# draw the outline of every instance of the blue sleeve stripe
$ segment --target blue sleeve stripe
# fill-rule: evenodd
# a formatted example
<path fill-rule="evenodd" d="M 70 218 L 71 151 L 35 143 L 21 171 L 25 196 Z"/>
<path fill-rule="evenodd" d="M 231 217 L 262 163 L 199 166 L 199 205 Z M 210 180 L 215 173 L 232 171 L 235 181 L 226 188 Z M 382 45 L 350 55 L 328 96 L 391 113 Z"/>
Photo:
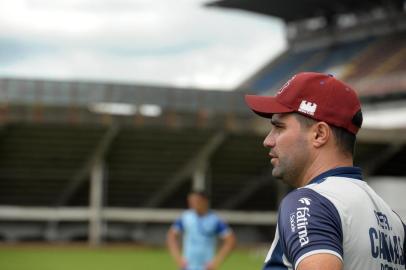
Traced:
<path fill-rule="evenodd" d="M 216 230 L 216 234 L 219 235 L 223 236 L 230 232 L 230 230 L 226 223 L 220 219 L 219 219 L 217 223 Z"/>
<path fill-rule="evenodd" d="M 173 228 L 178 231 L 181 232 L 185 231 L 184 230 L 184 227 L 182 221 L 181 217 L 180 219 L 179 217 L 174 223 L 172 226 L 172 228 Z"/>
<path fill-rule="evenodd" d="M 227 229 L 218 234 L 220 237 L 224 237 L 230 234 L 231 233 L 231 229 Z"/>

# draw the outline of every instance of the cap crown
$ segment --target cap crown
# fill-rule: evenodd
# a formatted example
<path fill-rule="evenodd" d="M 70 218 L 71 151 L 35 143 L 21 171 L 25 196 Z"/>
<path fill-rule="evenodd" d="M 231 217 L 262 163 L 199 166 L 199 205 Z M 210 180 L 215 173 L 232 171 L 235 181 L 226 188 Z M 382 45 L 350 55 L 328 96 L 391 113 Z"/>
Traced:
<path fill-rule="evenodd" d="M 354 134 L 358 132 L 359 127 L 353 123 L 353 118 L 361 108 L 360 102 L 354 90 L 344 83 L 338 80 L 331 75 L 309 72 L 304 72 L 295 75 L 286 83 L 281 88 L 277 93 L 275 100 L 282 105 L 292 110 L 317 120 L 326 122 L 332 125 L 344 128 Z"/>

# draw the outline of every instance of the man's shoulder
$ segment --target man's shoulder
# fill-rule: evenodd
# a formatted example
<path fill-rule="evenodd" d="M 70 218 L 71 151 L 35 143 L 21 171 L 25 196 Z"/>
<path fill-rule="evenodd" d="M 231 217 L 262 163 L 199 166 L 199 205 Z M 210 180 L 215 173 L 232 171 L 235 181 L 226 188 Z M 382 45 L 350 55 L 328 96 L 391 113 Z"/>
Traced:
<path fill-rule="evenodd" d="M 282 249 L 287 258 L 293 265 L 297 265 L 302 259 L 311 254 L 322 253 L 327 250 L 327 253 L 334 254 L 341 258 L 343 253 L 340 245 L 342 238 L 342 231 L 341 220 L 338 211 L 332 203 L 322 195 L 310 188 L 304 187 L 292 191 L 282 201 L 278 216 L 278 231 L 281 241 Z M 328 235 L 324 232 L 330 232 Z"/>
<path fill-rule="evenodd" d="M 323 182 L 309 185 L 307 188 L 310 189 L 324 197 L 335 204 L 338 208 L 351 208 L 355 204 L 362 203 L 369 198 L 378 196 L 374 192 L 368 185 L 365 181 L 353 178 L 347 177 L 342 177 L 332 176 L 326 178 Z"/>
<path fill-rule="evenodd" d="M 221 219 L 221 218 L 218 213 L 212 210 L 210 210 L 207 214 L 208 217 L 216 219 Z"/>
<path fill-rule="evenodd" d="M 296 189 L 287 194 L 280 204 L 279 214 L 280 218 L 282 216 L 291 215 L 289 214 L 298 210 L 296 209 L 303 209 L 307 208 L 312 210 L 312 212 L 317 211 L 317 212 L 330 211 L 336 212 L 337 210 L 331 200 L 323 194 L 314 189 L 310 188 L 308 186 Z"/>
<path fill-rule="evenodd" d="M 288 193 L 284 198 L 281 203 L 281 207 L 288 206 L 292 204 L 302 203 L 308 205 L 309 205 L 314 198 L 321 196 L 322 195 L 318 194 L 315 190 L 305 187 L 301 187 L 303 188 L 298 188 Z"/>

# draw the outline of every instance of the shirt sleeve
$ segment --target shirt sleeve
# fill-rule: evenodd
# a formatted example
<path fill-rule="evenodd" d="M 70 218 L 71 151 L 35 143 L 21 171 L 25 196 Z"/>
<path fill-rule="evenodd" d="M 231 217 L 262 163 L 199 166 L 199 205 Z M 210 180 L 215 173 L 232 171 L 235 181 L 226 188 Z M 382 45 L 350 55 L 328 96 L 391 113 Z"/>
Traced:
<path fill-rule="evenodd" d="M 218 218 L 217 223 L 216 229 L 215 230 L 216 234 L 220 236 L 220 237 L 224 237 L 230 233 L 231 231 L 230 227 L 225 223 L 222 219 Z"/>
<path fill-rule="evenodd" d="M 179 218 L 175 220 L 176 221 L 172 224 L 172 228 L 178 232 L 182 232 L 184 231 L 184 227 L 182 219 L 182 217 L 179 217 Z"/>
<path fill-rule="evenodd" d="M 299 263 L 308 256 L 320 253 L 327 253 L 332 254 L 338 257 L 342 260 L 343 252 L 342 243 L 343 239 L 342 232 L 341 220 L 338 212 L 334 205 L 326 198 L 311 189 L 303 188 L 294 191 L 287 195 L 281 204 L 278 220 L 278 227 L 283 251 L 289 261 L 293 264 L 295 270 Z"/>

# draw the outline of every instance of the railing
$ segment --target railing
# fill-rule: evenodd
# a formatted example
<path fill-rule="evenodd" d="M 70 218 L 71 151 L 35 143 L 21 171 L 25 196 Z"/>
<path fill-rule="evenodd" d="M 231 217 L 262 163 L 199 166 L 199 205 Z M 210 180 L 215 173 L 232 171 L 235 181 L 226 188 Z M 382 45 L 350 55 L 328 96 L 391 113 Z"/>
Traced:
<path fill-rule="evenodd" d="M 6 220 L 13 221 L 42 221 L 46 222 L 53 221 L 69 221 L 73 222 L 84 221 L 89 221 L 91 214 L 91 209 L 86 207 L 79 207 L 71 208 L 63 207 L 59 208 L 45 207 L 27 207 L 5 206 L 0 206 L 0 219 L 4 221 Z M 183 209 L 160 209 L 138 208 L 118 208 L 109 207 L 101 209 L 101 218 L 106 221 L 131 222 L 171 223 L 182 214 Z M 250 225 L 275 225 L 277 221 L 277 213 L 273 211 L 240 211 L 218 210 L 217 213 L 229 223 L 233 224 Z"/>
<path fill-rule="evenodd" d="M 0 80 L 0 103 L 5 104 L 10 104 L 56 106 L 74 106 L 85 107 L 95 103 L 121 103 L 138 105 L 147 104 L 152 104 L 160 106 L 163 110 L 168 109 L 179 111 L 194 112 L 203 109 L 219 112 L 237 112 L 244 113 L 248 111 L 244 105 L 243 95 L 242 92 L 195 89 L 188 89 L 121 84 L 104 83 L 94 82 L 78 82 L 12 79 L 4 78 Z"/>
<path fill-rule="evenodd" d="M 118 208 L 108 207 L 100 209 L 98 216 L 98 226 L 94 227 L 94 210 L 90 207 L 74 207 L 69 208 L 65 207 L 58 208 L 54 207 L 30 207 L 0 206 L 0 220 L 5 223 L 0 228 L 0 237 L 3 237 L 5 241 L 18 241 L 23 240 L 25 236 L 43 238 L 49 241 L 72 241 L 76 236 L 81 236 L 89 239 L 89 245 L 99 245 L 104 238 L 114 229 L 106 226 L 106 224 L 119 223 L 121 224 L 126 223 L 130 226 L 139 226 L 141 230 L 146 223 L 160 225 L 165 224 L 165 232 L 168 226 L 181 215 L 183 209 L 163 209 L 141 208 Z M 268 226 L 276 225 L 277 219 L 277 213 L 273 211 L 232 211 L 218 210 L 217 213 L 228 223 L 232 225 L 254 226 Z M 120 234 L 125 234 L 131 238 L 131 233 L 122 229 L 116 228 L 115 231 L 120 230 Z M 63 226 L 70 223 L 71 229 Z M 32 224 L 42 224 L 38 231 L 38 225 Z M 13 227 L 17 223 L 22 225 Z M 72 224 L 75 228 L 72 232 Z M 161 237 L 160 244 L 163 244 Z"/>
<path fill-rule="evenodd" d="M 114 122 L 125 125 L 150 126 L 187 127 L 218 127 L 230 129 L 245 129 L 252 127 L 247 120 L 251 120 L 254 116 L 244 103 L 244 93 L 240 91 L 227 91 L 145 86 L 139 85 L 105 83 L 95 82 L 77 82 L 38 80 L 0 78 L 0 123 L 26 122 L 63 123 L 110 124 Z"/>

